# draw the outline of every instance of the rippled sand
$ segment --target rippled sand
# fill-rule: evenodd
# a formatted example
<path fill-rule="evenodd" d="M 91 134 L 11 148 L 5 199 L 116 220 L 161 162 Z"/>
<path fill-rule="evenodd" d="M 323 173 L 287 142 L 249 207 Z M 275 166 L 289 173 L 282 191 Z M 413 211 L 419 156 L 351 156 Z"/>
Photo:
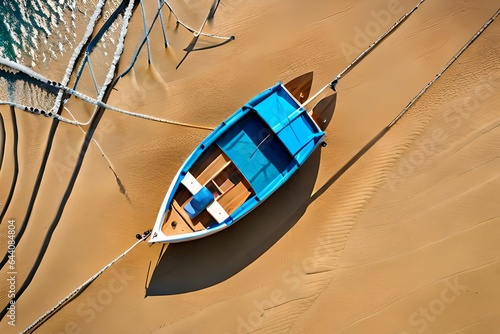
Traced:
<path fill-rule="evenodd" d="M 231 228 L 208 238 L 183 244 L 138 246 L 40 327 L 39 333 L 425 333 L 492 333 L 500 328 L 498 301 L 500 297 L 499 201 L 500 141 L 500 22 L 495 21 L 423 96 L 399 122 L 349 168 L 343 166 L 380 132 L 498 9 L 498 2 L 485 0 L 452 2 L 427 0 L 404 24 L 340 81 L 334 118 L 327 129 L 328 146 L 315 153 L 296 175 L 257 210 Z M 286 81 L 311 70 L 315 72 L 314 92 L 332 79 L 378 36 L 418 1 L 375 0 L 367 4 L 348 1 L 235 1 L 223 1 L 208 31 L 221 35 L 235 35 L 237 39 L 221 47 L 191 53 L 176 72 L 175 68 L 193 34 L 176 27 L 173 16 L 168 22 L 169 48 L 165 49 L 159 23 L 151 35 L 152 64 L 148 66 L 145 48 L 132 72 L 119 82 L 107 103 L 125 109 L 193 124 L 216 125 L 249 99 L 278 80 Z M 94 136 L 110 163 L 94 142 L 90 145 L 74 187 L 33 280 L 16 304 L 16 327 L 9 326 L 7 317 L 0 322 L 1 333 L 18 333 L 135 242 L 135 235 L 151 228 L 170 181 L 191 150 L 208 134 L 205 130 L 189 129 L 127 117 L 106 111 Z M 84 136 L 79 128 L 60 123 L 29 224 L 17 249 L 17 281 L 20 286 L 33 267 L 71 176 Z M 14 219 L 20 228 L 37 175 L 51 124 L 48 119 L 17 111 L 16 115 L 19 131 L 19 182 L 0 230 L 2 255 L 6 249 L 7 219 Z M 118 73 L 125 68 L 143 34 L 140 7 L 134 13 Z M 202 21 L 210 2 L 178 6 L 187 24 L 196 27 Z M 7 154 L 0 173 L 0 200 L 5 203 L 13 172 L 12 154 Z M 81 119 L 86 119 L 93 109 L 72 99 L 68 107 Z M 6 128 L 6 150 L 11 150 L 12 129 L 9 108 L 1 108 Z M 2 307 L 7 301 L 7 284 L 0 284 Z M 157 5 L 148 2 L 146 14 L 151 21 Z M 7 280 L 7 268 L 1 269 L 0 280 Z"/>

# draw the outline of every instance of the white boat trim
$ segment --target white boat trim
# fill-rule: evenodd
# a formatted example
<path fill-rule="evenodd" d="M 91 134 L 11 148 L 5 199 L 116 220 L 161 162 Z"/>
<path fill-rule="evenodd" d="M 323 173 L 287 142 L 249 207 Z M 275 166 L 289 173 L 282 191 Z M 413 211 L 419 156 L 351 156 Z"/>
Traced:
<path fill-rule="evenodd" d="M 215 220 L 219 223 L 221 223 L 229 217 L 229 215 L 225 210 L 219 203 L 216 199 L 211 204 L 207 206 L 207 210 Z"/>
<path fill-rule="evenodd" d="M 190 192 L 190 193 L 194 195 L 200 191 L 203 187 L 190 172 L 187 172 L 183 179 L 181 180 L 181 184 L 183 184 Z"/>

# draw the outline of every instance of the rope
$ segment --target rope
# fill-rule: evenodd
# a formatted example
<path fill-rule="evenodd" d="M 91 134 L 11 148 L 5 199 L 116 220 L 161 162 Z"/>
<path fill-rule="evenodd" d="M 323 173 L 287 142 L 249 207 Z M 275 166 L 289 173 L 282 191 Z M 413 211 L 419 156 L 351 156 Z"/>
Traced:
<path fill-rule="evenodd" d="M 222 36 L 208 33 L 200 32 L 202 31 L 197 31 L 193 28 L 182 22 L 177 15 L 170 4 L 169 4 L 167 0 L 165 0 L 164 3 L 169 9 L 170 11 L 174 16 L 178 24 L 179 24 L 192 33 L 196 35 L 202 35 L 207 37 L 216 38 L 214 39 L 233 40 L 235 36 Z"/>
<path fill-rule="evenodd" d="M 54 118 L 62 122 L 73 125 L 79 125 L 79 122 L 75 121 L 72 121 L 64 117 L 42 109 L 30 107 L 12 102 L 10 101 L 1 101 L 0 99 L 0 105 L 8 105 L 15 108 L 20 110 L 25 111 L 32 113 L 36 115 L 43 115 L 47 117 Z"/>
<path fill-rule="evenodd" d="M 197 125 L 175 121 L 133 112 L 114 107 L 100 101 L 87 97 L 92 101 L 85 101 L 104 108 L 113 111 L 126 115 L 138 118 L 164 123 L 186 127 L 207 130 L 212 130 L 215 128 L 213 127 Z M 37 108 L 27 106 L 8 101 L 0 101 L 0 104 L 9 105 L 24 111 L 30 112 L 37 115 L 43 115 L 47 117 L 54 118 L 62 122 L 73 125 L 78 125 L 83 126 L 88 125 L 93 117 L 87 122 L 73 121 L 54 113 Z M 59 86 L 60 88 L 65 90 L 80 98 L 85 95 L 72 90 L 71 88 Z"/>
<path fill-rule="evenodd" d="M 94 143 L 97 147 L 101 153 L 101 155 L 105 158 L 108 163 L 108 167 L 114 172 L 111 161 L 105 153 L 100 145 L 95 138 L 92 138 L 92 139 Z M 67 107 L 64 107 L 64 108 L 70 115 L 74 120 L 75 118 L 71 112 Z M 85 135 L 88 133 L 79 125 L 77 125 L 84 135 Z"/>
<path fill-rule="evenodd" d="M 445 66 L 440 73 L 439 73 L 418 93 L 406 106 L 387 127 L 390 128 L 404 115 L 407 111 L 427 90 L 434 82 L 438 80 L 441 76 L 459 57 L 463 53 L 481 34 L 500 14 L 500 8 L 476 33 L 452 58 Z"/>
<path fill-rule="evenodd" d="M 105 1 L 100 0 L 98 3 L 93 14 L 92 15 L 87 26 L 85 33 L 80 42 L 74 51 L 67 67 L 62 83 L 63 85 L 67 85 L 70 79 L 78 57 L 80 54 L 84 46 L 88 41 L 91 36 L 97 21 L 100 17 Z M 63 91 L 59 91 L 52 110 L 55 114 L 59 110 L 63 95 Z M 79 77 L 77 74 L 75 86 L 78 81 Z M 85 60 L 82 63 L 82 69 L 85 64 Z"/>
<path fill-rule="evenodd" d="M 11 68 L 15 70 L 26 74 L 46 84 L 63 90 L 67 93 L 72 95 L 84 101 L 103 108 L 130 116 L 158 122 L 198 129 L 212 130 L 215 128 L 213 127 L 197 125 L 170 120 L 144 114 L 137 113 L 121 109 L 110 105 L 74 90 L 57 82 L 49 80 L 43 76 L 21 65 L 4 58 L 0 57 L 0 64 Z M 37 108 L 29 107 L 8 101 L 0 101 L 0 104 L 7 104 L 15 107 L 25 111 L 32 112 L 35 114 L 42 114 L 48 117 L 55 118 L 63 122 L 74 125 L 88 125 L 94 116 L 94 113 L 88 122 L 73 121 L 51 112 L 47 112 Z"/>
<path fill-rule="evenodd" d="M 46 320 L 55 312 L 75 297 L 85 288 L 101 275 L 114 264 L 135 248 L 140 243 L 146 239 L 149 235 L 149 233 L 145 233 L 140 240 L 139 240 L 127 250 L 104 267 L 80 286 L 73 291 L 52 308 L 49 310 L 36 320 L 21 333 L 28 333 Z M 440 73 L 439 73 L 414 97 L 407 105 L 386 128 L 388 129 L 392 127 L 405 113 L 425 92 L 459 57 L 481 34 L 500 14 L 500 8 L 476 33 L 452 58 L 445 66 Z M 422 0 L 421 3 L 426 0 Z M 341 74 L 345 72 L 344 70 Z"/>
<path fill-rule="evenodd" d="M 416 11 L 425 0 L 421 0 L 415 7 L 405 14 L 390 27 L 376 40 L 366 49 L 362 52 L 342 71 L 335 77 L 335 79 L 323 87 L 315 94 L 305 102 L 302 105 L 302 107 L 306 105 L 312 101 L 319 96 L 322 92 L 328 88 L 335 90 L 335 87 L 339 80 L 346 74 L 358 63 L 367 55 L 383 40 L 390 34 L 403 22 L 414 12 Z"/>
<path fill-rule="evenodd" d="M 132 250 L 140 243 L 146 239 L 149 235 L 149 233 L 145 233 L 140 240 L 139 240 L 133 245 L 123 253 L 109 263 L 98 272 L 69 294 L 52 308 L 45 313 L 24 330 L 21 334 L 27 333 L 31 333 L 37 327 L 44 322 L 57 311 L 67 303 L 77 296 L 81 291 L 89 285 L 120 259 L 122 258 Z"/>
<path fill-rule="evenodd" d="M 500 8 L 476 33 L 457 53 L 445 66 L 442 71 L 421 90 L 408 104 L 393 120 L 368 142 L 346 163 L 323 185 L 311 196 L 310 202 L 314 201 L 320 196 L 353 165 L 387 133 L 397 121 L 399 121 L 406 112 L 415 102 L 451 65 L 464 51 L 492 22 L 500 13 Z"/>
<path fill-rule="evenodd" d="M 0 64 L 4 65 L 29 75 L 38 80 L 62 90 L 82 100 L 103 108 L 130 116 L 158 122 L 187 127 L 208 130 L 213 130 L 215 127 L 210 127 L 192 124 L 169 120 L 158 117 L 133 112 L 114 107 L 76 91 L 66 86 L 56 82 L 51 81 L 41 75 L 8 60 L 0 57 Z M 420 0 L 420 2 L 410 11 L 404 15 L 386 31 L 341 72 L 337 76 L 333 81 L 326 85 L 310 98 L 302 104 L 302 107 L 308 104 L 326 89 L 330 86 L 333 90 L 337 82 L 356 64 L 368 54 L 375 46 L 392 32 L 396 27 L 410 16 L 425 0 Z M 79 125 L 84 126 L 89 124 L 94 115 L 86 122 L 72 121 L 59 115 L 36 108 L 21 106 L 19 109 L 32 112 L 35 110 L 34 114 L 42 114 L 48 117 L 56 118 L 60 121 L 73 125 Z M 227 39 L 227 37 L 218 36 L 209 34 L 205 34 L 200 31 L 196 31 L 180 21 L 175 12 L 168 2 L 169 1 L 163 1 L 176 18 L 177 22 L 196 35 L 205 35 L 210 37 Z M 8 104 L 16 107 L 21 105 L 10 102 L 0 101 L 0 104 Z M 146 35 L 146 39 L 149 35 L 149 31 Z"/>
<path fill-rule="evenodd" d="M 348 72 L 352 69 L 352 67 L 365 57 L 369 53 L 375 48 L 378 43 L 384 39 L 390 34 L 403 22 L 425 2 L 425 0 L 421 0 L 416 6 L 403 16 L 397 21 L 363 52 L 350 64 L 341 72 L 337 76 L 331 83 L 332 84 L 339 80 Z"/>

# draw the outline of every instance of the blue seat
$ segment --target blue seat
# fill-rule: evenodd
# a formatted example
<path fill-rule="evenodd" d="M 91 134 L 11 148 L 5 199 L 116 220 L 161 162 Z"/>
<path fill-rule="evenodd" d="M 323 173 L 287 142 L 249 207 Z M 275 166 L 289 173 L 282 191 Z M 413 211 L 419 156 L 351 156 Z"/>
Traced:
<path fill-rule="evenodd" d="M 184 209 L 190 218 L 194 218 L 200 213 L 209 205 L 214 201 L 214 197 L 210 190 L 205 187 L 202 187 L 184 207 Z"/>

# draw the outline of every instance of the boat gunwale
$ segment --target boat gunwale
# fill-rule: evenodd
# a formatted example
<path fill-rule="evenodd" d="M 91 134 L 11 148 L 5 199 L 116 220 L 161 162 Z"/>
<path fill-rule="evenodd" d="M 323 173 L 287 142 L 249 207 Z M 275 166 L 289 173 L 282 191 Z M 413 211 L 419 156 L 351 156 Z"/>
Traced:
<path fill-rule="evenodd" d="M 229 216 L 226 220 L 211 227 L 206 228 L 200 231 L 195 231 L 187 233 L 174 235 L 167 235 L 163 233 L 162 228 L 166 216 L 171 209 L 172 202 L 181 182 L 181 176 L 185 175 L 194 164 L 207 149 L 212 145 L 217 145 L 216 140 L 226 133 L 229 129 L 250 112 L 254 112 L 267 126 L 267 123 L 256 111 L 253 107 L 260 101 L 271 95 L 278 86 L 285 90 L 288 94 L 299 107 L 292 114 L 297 112 L 306 114 L 311 120 L 313 125 L 317 131 L 315 134 L 308 142 L 315 140 L 314 146 L 307 153 L 307 158 L 311 155 L 322 142 L 325 134 L 319 127 L 309 114 L 304 107 L 286 88 L 281 81 L 263 91 L 247 102 L 212 131 L 193 151 L 184 162 L 178 170 L 165 196 L 159 211 L 157 217 L 149 242 L 150 243 L 180 242 L 198 239 L 213 234 L 230 226 L 236 221 L 240 220 L 260 205 L 265 200 L 284 184 L 297 170 L 302 165 L 297 162 L 296 157 L 300 151 L 293 156 L 291 161 L 284 174 L 281 178 L 277 178 L 259 193 L 252 191 L 252 195 L 241 205 L 233 212 Z M 251 207 L 247 208 L 243 211 L 242 208 L 254 198 L 255 200 Z M 292 166 L 294 161 L 298 163 Z"/>

